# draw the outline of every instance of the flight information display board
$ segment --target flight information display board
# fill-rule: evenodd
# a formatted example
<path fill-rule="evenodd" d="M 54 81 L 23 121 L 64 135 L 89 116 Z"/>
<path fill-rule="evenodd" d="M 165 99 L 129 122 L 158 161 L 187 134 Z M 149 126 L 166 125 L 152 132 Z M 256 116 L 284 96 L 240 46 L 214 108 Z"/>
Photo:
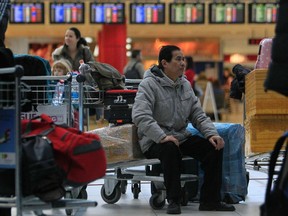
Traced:
<path fill-rule="evenodd" d="M 10 23 L 15 24 L 20 24 L 24 23 L 31 24 L 39 24 L 44 23 L 44 3 L 23 3 L 17 2 L 19 3 L 11 3 L 11 10 L 9 19 Z"/>
<path fill-rule="evenodd" d="M 120 24 L 125 23 L 125 4 L 123 3 L 90 3 L 90 23 L 103 24 Z"/>
<path fill-rule="evenodd" d="M 209 6 L 209 23 L 216 24 L 220 24 L 231 23 L 229 24 L 245 23 L 245 4 L 243 3 L 210 3 Z"/>
<path fill-rule="evenodd" d="M 165 4 L 163 3 L 130 3 L 130 24 L 164 24 L 165 22 Z"/>
<path fill-rule="evenodd" d="M 277 17 L 277 12 L 279 5 L 276 3 L 251 3 L 248 5 L 249 11 L 249 23 L 276 23 Z"/>
<path fill-rule="evenodd" d="M 170 3 L 169 6 L 169 23 L 172 24 L 193 24 L 191 23 L 199 24 L 203 24 L 205 21 L 205 4 L 201 3 Z"/>
<path fill-rule="evenodd" d="M 75 23 L 74 24 L 80 23 L 84 23 L 84 12 L 85 10 L 84 3 L 50 3 L 50 23 L 55 24 Z"/>

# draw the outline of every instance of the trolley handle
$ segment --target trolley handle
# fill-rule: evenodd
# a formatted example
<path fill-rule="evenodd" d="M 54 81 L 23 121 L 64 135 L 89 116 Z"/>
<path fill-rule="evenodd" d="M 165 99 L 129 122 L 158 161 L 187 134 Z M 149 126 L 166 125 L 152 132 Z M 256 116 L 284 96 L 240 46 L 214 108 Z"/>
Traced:
<path fill-rule="evenodd" d="M 0 75 L 14 75 L 16 77 L 22 77 L 24 73 L 24 71 L 23 66 L 19 65 L 17 65 L 13 67 L 1 68 L 0 69 Z"/>

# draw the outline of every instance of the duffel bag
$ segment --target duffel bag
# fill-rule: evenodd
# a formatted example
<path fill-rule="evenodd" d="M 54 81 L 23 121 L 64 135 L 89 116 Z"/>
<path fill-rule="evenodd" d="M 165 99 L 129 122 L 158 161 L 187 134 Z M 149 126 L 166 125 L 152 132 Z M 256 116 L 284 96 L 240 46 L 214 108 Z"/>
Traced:
<path fill-rule="evenodd" d="M 100 141 L 100 137 L 96 134 L 86 133 L 80 131 L 74 128 L 63 125 L 55 124 L 50 116 L 43 114 L 30 120 L 22 120 L 21 124 L 22 128 L 22 134 L 30 135 L 45 134 L 52 143 L 56 163 L 64 174 L 66 179 L 65 184 L 75 187 L 83 186 L 91 182 L 104 176 L 106 171 L 106 159 L 105 152 Z"/>

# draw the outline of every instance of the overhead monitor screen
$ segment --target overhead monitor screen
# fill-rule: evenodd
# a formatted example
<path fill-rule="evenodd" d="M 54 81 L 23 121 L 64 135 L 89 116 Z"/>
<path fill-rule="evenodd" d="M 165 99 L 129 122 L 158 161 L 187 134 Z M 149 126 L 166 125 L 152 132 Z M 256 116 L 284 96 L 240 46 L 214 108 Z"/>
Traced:
<path fill-rule="evenodd" d="M 245 4 L 243 3 L 210 3 L 209 6 L 209 23 L 216 24 L 223 24 L 228 23 L 230 24 L 245 23 Z"/>
<path fill-rule="evenodd" d="M 201 3 L 170 3 L 169 8 L 169 20 L 170 24 L 194 24 L 192 23 L 199 24 L 203 24 L 205 20 L 205 4 Z"/>
<path fill-rule="evenodd" d="M 50 23 L 55 24 L 75 23 L 74 24 L 80 23 L 84 23 L 84 12 L 85 10 L 84 3 L 50 3 Z"/>
<path fill-rule="evenodd" d="M 279 5 L 276 3 L 250 3 L 248 7 L 249 7 L 249 23 L 276 23 L 277 17 L 277 12 Z"/>
<path fill-rule="evenodd" d="M 125 23 L 125 4 L 123 3 L 90 3 L 90 23 L 103 24 L 120 24 Z"/>
<path fill-rule="evenodd" d="M 15 24 L 27 23 L 30 24 L 37 24 L 44 23 L 44 3 L 11 3 L 11 10 L 9 19 L 10 23 Z"/>
<path fill-rule="evenodd" d="M 163 3 L 130 3 L 130 23 L 133 24 L 164 24 L 165 22 L 165 4 Z"/>

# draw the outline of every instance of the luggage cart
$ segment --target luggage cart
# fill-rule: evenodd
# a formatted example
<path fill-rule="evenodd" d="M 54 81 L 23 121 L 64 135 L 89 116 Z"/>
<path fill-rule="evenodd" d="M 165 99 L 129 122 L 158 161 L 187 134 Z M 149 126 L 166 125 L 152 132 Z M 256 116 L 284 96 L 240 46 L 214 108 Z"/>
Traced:
<path fill-rule="evenodd" d="M 36 115 L 40 112 L 45 112 L 43 110 L 39 111 L 39 109 L 33 110 L 31 115 L 24 114 L 22 113 L 20 117 L 22 100 L 20 95 L 22 94 L 26 97 L 28 93 L 32 93 L 33 97 L 29 98 L 33 108 L 41 106 L 50 105 L 49 109 L 52 107 L 50 103 L 53 98 L 50 98 L 50 92 L 54 91 L 48 81 L 59 79 L 67 80 L 67 96 L 71 95 L 71 76 L 59 77 L 40 76 L 38 77 L 23 77 L 23 68 L 20 66 L 14 66 L 16 67 L 0 69 L 1 78 L 0 85 L 0 92 L 1 96 L 0 105 L 0 111 L 5 112 L 2 116 L 5 115 L 5 119 L 10 117 L 16 121 L 8 121 L 13 123 L 11 129 L 11 138 L 14 138 L 13 143 L 7 143 L 10 144 L 8 151 L 5 152 L 6 148 L 2 147 L 4 143 L 0 148 L 2 156 L 5 154 L 8 159 L 0 161 L 0 167 L 2 168 L 11 167 L 15 169 L 15 196 L 5 197 L 0 197 L 0 207 L 7 208 L 16 207 L 17 212 L 17 216 L 21 216 L 24 209 L 25 210 L 32 210 L 37 215 L 43 215 L 41 210 L 48 209 L 61 208 L 66 210 L 66 214 L 68 215 L 72 214 L 73 209 L 92 207 L 96 207 L 98 202 L 81 199 L 75 199 L 71 196 L 54 202 L 44 202 L 33 196 L 22 197 L 21 178 L 21 143 L 20 139 L 21 127 L 21 118 Z M 24 81 L 33 80 L 42 80 L 47 80 L 47 85 L 37 86 L 28 86 L 29 88 L 20 91 L 23 86 L 27 86 Z M 67 107 L 67 119 L 69 125 L 73 120 L 69 117 L 72 109 L 70 102 L 69 102 Z M 7 82 L 1 81 L 5 74 L 10 76 Z M 71 97 L 67 97 L 67 100 L 71 102 Z M 12 75 L 14 79 L 10 81 Z M 64 121 L 63 117 L 58 119 L 60 119 Z M 1 125 L 7 126 L 6 125 L 1 123 Z"/>
<path fill-rule="evenodd" d="M 101 189 L 101 196 L 104 201 L 109 204 L 113 204 L 119 201 L 121 194 L 126 194 L 127 185 L 127 181 L 131 181 L 131 191 L 133 194 L 134 199 L 138 199 L 139 194 L 141 191 L 141 181 L 151 181 L 151 192 L 152 194 L 149 200 L 149 203 L 152 208 L 156 210 L 161 209 L 165 206 L 166 200 L 166 190 L 164 184 L 164 179 L 162 174 L 157 171 L 155 172 L 152 168 L 153 165 L 160 164 L 160 161 L 157 159 L 140 159 L 138 160 L 134 160 L 119 162 L 108 164 L 106 174 L 104 178 L 104 183 Z M 185 207 L 188 203 L 188 193 L 185 188 L 185 182 L 198 181 L 198 176 L 191 174 L 181 174 L 181 188 L 182 186 L 181 197 L 182 197 L 181 204 Z M 182 160 L 190 159 L 188 157 Z"/>
<path fill-rule="evenodd" d="M 89 118 L 89 109 L 92 108 L 100 108 L 104 106 L 104 103 L 103 105 L 105 91 L 97 89 L 91 86 L 84 84 L 85 80 L 85 76 L 81 74 L 75 76 L 79 86 L 78 90 L 79 96 L 78 106 L 79 105 L 78 109 L 79 113 L 79 129 L 80 131 L 84 131 L 84 122 L 86 122 L 86 127 L 88 132 L 89 130 L 89 123 L 90 125 Z M 86 120 L 84 120 L 85 118 L 86 116 Z"/>

